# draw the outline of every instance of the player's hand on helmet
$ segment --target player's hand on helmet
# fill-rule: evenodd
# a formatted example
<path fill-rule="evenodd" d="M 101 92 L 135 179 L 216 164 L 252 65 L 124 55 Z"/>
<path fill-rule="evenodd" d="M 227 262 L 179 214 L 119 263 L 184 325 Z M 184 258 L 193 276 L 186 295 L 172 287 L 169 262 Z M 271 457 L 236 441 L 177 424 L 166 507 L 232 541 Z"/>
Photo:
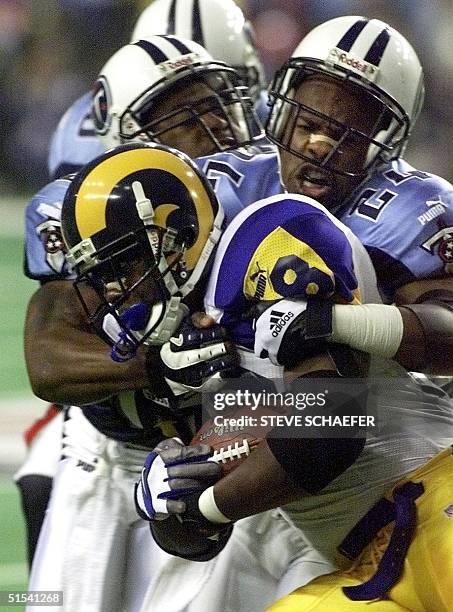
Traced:
<path fill-rule="evenodd" d="M 274 301 L 263 301 L 253 306 L 247 315 L 253 318 L 253 324 L 255 332 L 254 351 L 255 355 L 260 358 L 269 358 L 272 363 L 291 368 L 308 356 L 322 352 L 331 331 L 331 302 L 327 300 L 319 300 L 308 302 L 303 299 L 282 299 Z"/>
<path fill-rule="evenodd" d="M 210 447 L 206 445 L 185 446 L 178 438 L 171 438 L 163 441 L 149 454 L 143 468 L 141 477 L 135 488 L 135 502 L 137 511 L 141 518 L 148 520 L 160 520 L 165 519 L 172 515 L 182 515 L 186 510 L 185 500 L 195 493 L 199 493 L 216 482 L 221 477 L 221 468 L 219 464 L 208 460 L 212 453 Z"/>
<path fill-rule="evenodd" d="M 221 387 L 225 378 L 232 376 L 237 373 L 238 363 L 238 357 L 233 346 L 226 338 L 224 328 L 215 323 L 213 319 L 204 313 L 199 312 L 184 320 L 173 337 L 161 347 L 160 356 L 162 363 L 162 373 L 165 380 L 174 395 L 178 396 L 191 392 L 214 391 Z"/>

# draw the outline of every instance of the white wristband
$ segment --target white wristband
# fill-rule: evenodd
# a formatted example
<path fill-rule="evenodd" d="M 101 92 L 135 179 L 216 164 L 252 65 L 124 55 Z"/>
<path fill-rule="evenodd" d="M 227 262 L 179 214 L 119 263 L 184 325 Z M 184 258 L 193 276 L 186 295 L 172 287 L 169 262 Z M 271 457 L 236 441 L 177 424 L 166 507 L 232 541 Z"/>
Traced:
<path fill-rule="evenodd" d="M 205 518 L 211 522 L 216 523 L 230 523 L 231 519 L 227 518 L 219 509 L 215 501 L 214 494 L 214 486 L 212 486 L 207 489 L 203 491 L 199 498 L 198 502 L 198 506 L 201 513 Z"/>
<path fill-rule="evenodd" d="M 380 304 L 346 305 L 335 304 L 333 308 L 332 321 L 332 332 L 331 341 L 340 343 L 373 355 L 389 358 L 393 357 L 398 350 L 402 339 L 404 329 L 402 316 L 397 306 Z"/>

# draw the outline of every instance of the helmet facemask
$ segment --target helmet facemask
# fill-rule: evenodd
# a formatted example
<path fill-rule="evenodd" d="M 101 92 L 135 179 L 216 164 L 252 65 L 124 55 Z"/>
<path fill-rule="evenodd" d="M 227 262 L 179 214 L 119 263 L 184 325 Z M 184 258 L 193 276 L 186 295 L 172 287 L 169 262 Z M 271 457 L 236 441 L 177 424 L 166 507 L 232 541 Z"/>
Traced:
<path fill-rule="evenodd" d="M 188 131 L 198 126 L 198 134 L 203 133 L 210 142 L 210 150 L 202 151 L 192 156 L 203 155 L 233 149 L 249 144 L 262 137 L 262 130 L 253 108 L 253 104 L 247 88 L 233 69 L 214 67 L 202 69 L 185 68 L 182 76 L 169 82 L 155 86 L 142 93 L 126 110 L 120 118 L 120 137 L 125 141 L 136 139 L 158 142 L 176 147 L 178 141 L 175 130 L 182 127 Z M 194 93 L 198 83 L 205 86 L 207 95 L 190 100 L 190 93 L 184 91 L 191 86 Z M 178 96 L 182 102 L 171 108 L 172 96 Z"/>
<path fill-rule="evenodd" d="M 330 174 L 362 180 L 368 176 L 372 169 L 384 161 L 397 157 L 401 152 L 409 133 L 409 119 L 400 106 L 386 95 L 358 76 L 340 68 L 327 68 L 322 62 L 295 58 L 286 63 L 276 75 L 270 90 L 270 103 L 271 109 L 266 127 L 267 137 L 280 148 L 304 160 Z M 347 123 L 338 121 L 333 117 L 324 114 L 300 102 L 296 98 L 298 88 L 305 80 L 316 77 L 327 78 L 343 83 L 350 83 L 351 91 L 356 91 L 362 105 L 370 109 L 370 124 L 363 130 L 354 125 L 354 117 Z M 331 146 L 323 159 L 318 159 L 296 148 L 293 144 L 296 125 L 306 126 L 307 134 L 316 139 L 321 124 L 329 135 L 326 139 Z M 341 166 L 341 158 L 346 148 L 350 150 L 358 147 L 367 152 L 362 167 L 348 169 Z M 312 129 L 312 124 L 318 127 Z"/>
<path fill-rule="evenodd" d="M 90 323 L 96 330 L 112 347 L 111 356 L 118 361 L 124 361 L 134 355 L 141 344 L 161 344 L 169 338 L 189 310 L 181 303 L 182 295 L 181 289 L 188 277 L 185 262 L 186 245 L 172 228 L 165 229 L 155 225 L 150 225 L 128 234 L 99 249 L 96 253 L 96 263 L 90 266 L 85 273 L 80 272 L 74 286 Z"/>

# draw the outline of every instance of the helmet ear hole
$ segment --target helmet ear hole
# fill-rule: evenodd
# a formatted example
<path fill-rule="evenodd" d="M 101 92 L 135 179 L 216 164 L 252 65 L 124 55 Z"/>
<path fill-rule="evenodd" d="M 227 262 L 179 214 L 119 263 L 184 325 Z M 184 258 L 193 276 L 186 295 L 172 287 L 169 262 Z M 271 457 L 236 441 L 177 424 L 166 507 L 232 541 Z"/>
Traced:
<path fill-rule="evenodd" d="M 178 234 L 178 243 L 183 244 L 187 247 L 191 247 L 195 242 L 197 238 L 197 233 L 196 229 L 194 225 L 187 225 L 180 230 Z"/>

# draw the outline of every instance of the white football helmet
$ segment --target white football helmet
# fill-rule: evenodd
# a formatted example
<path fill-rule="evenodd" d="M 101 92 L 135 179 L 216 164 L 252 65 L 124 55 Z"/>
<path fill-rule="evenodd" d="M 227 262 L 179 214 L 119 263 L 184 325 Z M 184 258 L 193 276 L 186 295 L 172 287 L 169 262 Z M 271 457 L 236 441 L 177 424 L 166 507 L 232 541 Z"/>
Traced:
<path fill-rule="evenodd" d="M 213 60 L 210 54 L 197 43 L 175 36 L 153 36 L 127 45 L 118 50 L 103 67 L 94 86 L 92 104 L 92 113 L 95 129 L 106 150 L 132 140 L 160 142 L 162 135 L 178 127 L 198 123 L 212 142 L 212 150 L 203 153 L 222 151 L 248 144 L 261 137 L 262 132 L 254 114 L 252 100 L 236 71 L 222 62 Z M 186 98 L 178 107 L 156 117 L 154 113 L 156 104 L 162 103 L 174 88 L 192 84 L 198 81 L 205 83 L 209 92 L 207 96 L 195 101 Z M 205 119 L 211 113 L 221 118 L 225 126 L 220 137 L 211 129 Z"/>
<path fill-rule="evenodd" d="M 252 29 L 250 23 L 246 21 L 242 11 L 233 0 L 156 0 L 141 13 L 133 31 L 131 41 L 157 34 L 172 34 L 192 40 L 202 45 L 217 60 L 222 61 L 234 67 L 249 88 L 251 97 L 255 100 L 266 86 L 263 66 L 258 57 L 252 38 Z"/>
<path fill-rule="evenodd" d="M 401 155 L 422 107 L 424 95 L 424 84 L 422 66 L 413 48 L 401 34 L 382 21 L 356 16 L 344 16 L 327 21 L 314 29 L 301 41 L 290 59 L 277 73 L 270 89 L 271 110 L 266 128 L 267 137 L 280 147 L 331 172 L 353 177 L 365 176 L 378 164 Z M 342 133 L 327 160 L 318 162 L 291 147 L 293 129 L 288 129 L 291 119 L 293 127 L 300 112 L 311 113 L 319 117 L 320 113 L 296 101 L 293 95 L 303 79 L 318 75 L 328 75 L 336 80 L 351 82 L 351 87 L 360 88 L 365 103 L 379 110 L 367 133 L 360 132 L 349 125 L 336 121 L 335 117 L 321 116 L 328 122 L 335 125 Z M 363 138 L 369 143 L 368 154 L 363 170 L 359 173 L 340 171 L 331 160 L 335 152 L 340 150 L 341 145 L 350 142 L 360 142 Z"/>

